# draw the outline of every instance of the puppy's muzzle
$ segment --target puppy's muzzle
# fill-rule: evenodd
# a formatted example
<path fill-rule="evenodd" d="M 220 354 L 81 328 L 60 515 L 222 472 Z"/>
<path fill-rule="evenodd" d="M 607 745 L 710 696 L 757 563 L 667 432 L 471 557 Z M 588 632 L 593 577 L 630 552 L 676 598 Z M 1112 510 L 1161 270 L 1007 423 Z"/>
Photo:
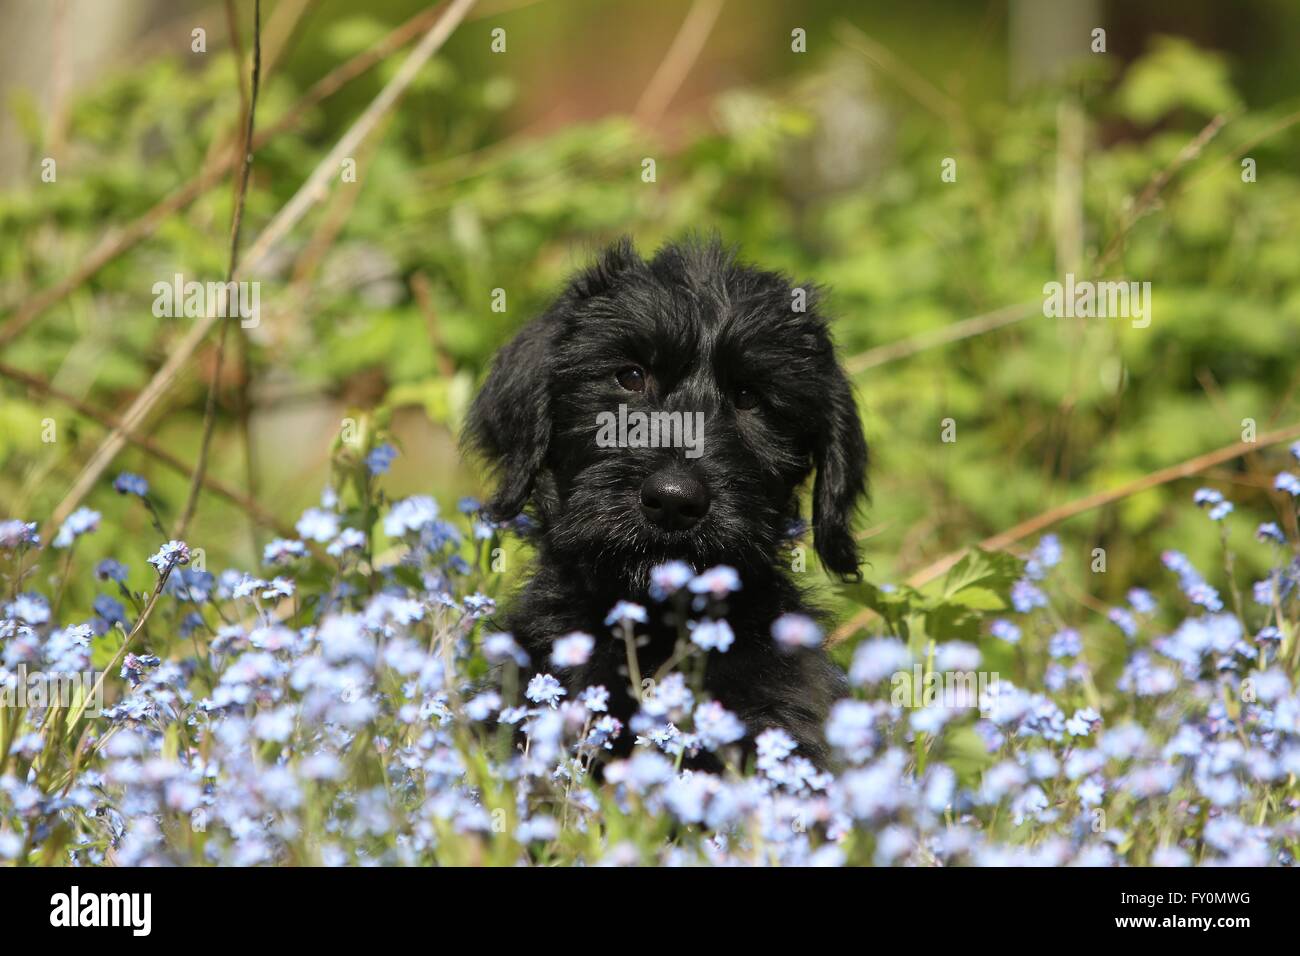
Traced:
<path fill-rule="evenodd" d="M 707 513 L 710 503 L 710 496 L 704 484 L 688 472 L 676 467 L 670 467 L 659 471 L 646 478 L 641 489 L 641 509 L 646 518 L 659 527 L 671 531 L 686 530 L 693 526 Z"/>

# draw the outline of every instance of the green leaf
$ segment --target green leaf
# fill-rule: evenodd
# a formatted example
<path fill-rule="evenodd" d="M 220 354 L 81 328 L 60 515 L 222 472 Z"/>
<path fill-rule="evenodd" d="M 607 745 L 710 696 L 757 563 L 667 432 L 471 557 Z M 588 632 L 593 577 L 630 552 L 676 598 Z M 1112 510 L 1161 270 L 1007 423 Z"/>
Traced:
<path fill-rule="evenodd" d="M 1007 605 L 1000 594 L 990 588 L 977 586 L 964 588 L 949 599 L 948 603 L 958 605 L 976 611 L 996 611 L 1005 609 Z"/>
<path fill-rule="evenodd" d="M 939 596 L 941 600 L 948 601 L 969 588 L 977 588 L 998 593 L 1008 592 L 1012 583 L 1021 576 L 1023 564 L 1020 559 L 1006 552 L 986 552 L 978 548 L 973 548 L 951 568 L 943 580 Z"/>

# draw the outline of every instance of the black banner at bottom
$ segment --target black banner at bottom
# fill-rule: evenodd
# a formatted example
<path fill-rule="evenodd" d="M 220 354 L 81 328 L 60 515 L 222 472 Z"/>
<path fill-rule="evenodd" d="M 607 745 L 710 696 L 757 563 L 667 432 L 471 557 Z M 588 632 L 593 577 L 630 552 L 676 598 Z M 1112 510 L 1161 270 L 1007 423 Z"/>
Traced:
<path fill-rule="evenodd" d="M 662 916 L 664 928 L 732 942 L 750 932 L 768 934 L 773 919 L 865 935 L 875 930 L 936 933 L 936 944 L 955 930 L 1004 934 L 1044 930 L 1038 941 L 1162 934 L 1181 940 L 1192 934 L 1214 939 L 1294 925 L 1295 882 L 1292 874 L 1278 870 L 1204 869 L 746 870 L 434 869 L 415 870 L 331 869 L 0 869 L 0 898 L 5 899 L 6 929 L 20 936 L 76 937 L 79 944 L 95 936 L 116 942 L 178 942 L 339 943 L 339 932 L 429 932 L 431 921 L 445 921 L 452 932 L 497 932 L 506 925 L 545 934 L 548 921 L 562 934 L 579 921 L 586 932 L 608 919 L 615 927 L 631 919 L 650 927 Z"/>

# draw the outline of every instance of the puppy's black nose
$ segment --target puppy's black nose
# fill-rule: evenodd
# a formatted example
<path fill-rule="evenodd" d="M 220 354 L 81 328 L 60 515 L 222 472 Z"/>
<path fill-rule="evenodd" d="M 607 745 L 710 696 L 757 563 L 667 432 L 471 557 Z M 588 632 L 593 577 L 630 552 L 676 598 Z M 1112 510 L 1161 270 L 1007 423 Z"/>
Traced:
<path fill-rule="evenodd" d="M 708 510 L 711 498 L 703 483 L 685 471 L 669 468 L 652 474 L 644 482 L 641 489 L 641 508 L 646 517 L 655 524 L 667 530 L 685 530 L 696 524 Z"/>

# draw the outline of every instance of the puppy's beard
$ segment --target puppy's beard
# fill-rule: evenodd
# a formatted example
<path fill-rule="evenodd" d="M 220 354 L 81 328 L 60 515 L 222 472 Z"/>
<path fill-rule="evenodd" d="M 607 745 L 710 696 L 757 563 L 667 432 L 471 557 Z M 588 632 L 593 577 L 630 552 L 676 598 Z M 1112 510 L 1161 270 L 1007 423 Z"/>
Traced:
<path fill-rule="evenodd" d="M 590 577 L 621 589 L 630 596 L 647 592 L 652 569 L 671 560 L 681 560 L 698 572 L 722 563 L 744 571 L 774 568 L 779 538 L 763 527 L 745 524 L 721 514 L 710 513 L 689 530 L 670 532 L 652 526 L 637 509 L 630 507 L 595 512 L 573 507 L 573 500 L 562 513 L 551 512 L 546 538 L 553 553 L 581 567 Z"/>

